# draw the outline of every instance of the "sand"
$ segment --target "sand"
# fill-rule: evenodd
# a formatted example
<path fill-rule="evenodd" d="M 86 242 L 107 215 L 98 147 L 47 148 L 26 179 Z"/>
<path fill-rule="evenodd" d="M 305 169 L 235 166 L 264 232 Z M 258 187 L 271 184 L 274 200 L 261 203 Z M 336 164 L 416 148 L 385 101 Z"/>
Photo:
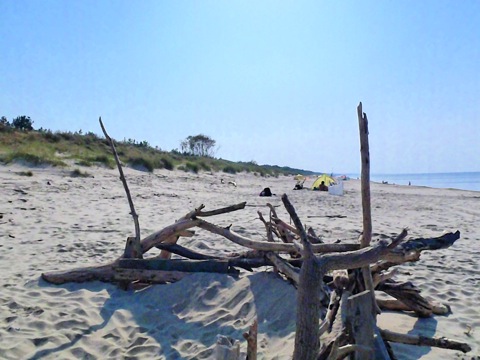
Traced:
<path fill-rule="evenodd" d="M 219 274 L 193 274 L 174 284 L 153 286 L 139 291 L 123 291 L 110 284 L 96 282 L 55 286 L 40 280 L 41 272 L 106 263 L 122 254 L 126 237 L 134 235 L 134 227 L 123 188 L 116 170 L 97 168 L 82 168 L 95 176 L 90 178 L 72 178 L 67 170 L 51 168 L 28 168 L 16 166 L 0 166 L 0 272 L 0 359 L 205 359 L 213 357 L 217 333 L 240 340 L 242 353 L 247 350 L 242 335 L 257 316 L 259 323 L 259 359 L 290 359 L 293 352 L 296 301 L 294 288 L 267 267 L 253 273 L 243 272 L 238 278 Z M 469 343 L 474 350 L 464 356 L 461 352 L 424 347 L 396 346 L 398 359 L 479 359 L 480 349 L 480 205 L 480 192 L 371 183 L 374 239 L 396 235 L 405 227 L 409 227 L 409 237 L 439 236 L 445 231 L 461 230 L 461 238 L 449 249 L 423 253 L 419 262 L 401 267 L 397 279 L 409 279 L 422 289 L 422 294 L 452 306 L 452 314 L 423 319 L 404 314 L 383 313 L 379 318 L 379 326 L 400 332 L 446 337 Z M 152 174 L 126 168 L 125 172 L 139 218 L 143 237 L 166 226 L 201 204 L 209 210 L 246 201 L 248 206 L 243 210 L 209 219 L 221 226 L 231 225 L 234 231 L 256 240 L 266 240 L 263 224 L 258 220 L 257 210 L 267 214 L 266 202 L 281 206 L 280 194 L 287 193 L 302 220 L 327 242 L 356 240 L 361 229 L 361 206 L 359 180 L 345 181 L 345 196 L 335 196 L 320 192 L 292 190 L 295 182 L 291 177 L 265 178 L 252 174 L 194 173 L 160 170 Z M 180 244 L 205 253 L 224 254 L 243 249 L 225 239 L 198 229 L 194 238 L 181 238 Z M 268 199 L 259 197 L 259 192 L 268 185 L 277 196 Z M 278 207 L 281 218 L 288 220 L 285 209 Z M 31 170 L 34 176 L 22 176 L 17 172 Z M 343 214 L 344 218 L 324 217 Z M 225 183 L 234 180 L 237 187 Z"/>

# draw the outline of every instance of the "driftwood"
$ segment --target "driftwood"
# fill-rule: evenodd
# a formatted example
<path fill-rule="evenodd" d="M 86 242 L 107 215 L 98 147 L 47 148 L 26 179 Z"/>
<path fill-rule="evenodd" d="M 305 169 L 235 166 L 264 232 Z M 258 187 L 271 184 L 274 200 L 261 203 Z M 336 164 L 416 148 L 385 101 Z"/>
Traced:
<path fill-rule="evenodd" d="M 106 130 L 100 116 L 99 121 L 102 130 L 110 146 L 115 159 L 122 183 L 124 187 L 130 208 L 131 214 L 134 222 L 135 228 L 135 238 L 129 237 L 127 241 L 124 253 L 125 258 L 131 257 L 136 258 L 140 258 L 142 257 L 140 245 L 140 227 L 138 217 L 138 215 L 135 210 L 133 202 L 123 170 L 113 141 L 108 134 Z"/>
<path fill-rule="evenodd" d="M 370 191 L 370 160 L 368 134 L 368 122 L 367 115 L 362 110 L 362 103 L 360 102 L 357 108 L 357 113 L 359 124 L 361 163 L 361 188 L 362 202 L 363 230 L 361 240 L 361 247 L 366 247 L 370 245 L 372 234 L 371 206 Z M 372 307 L 372 313 L 375 318 L 379 310 L 376 304 L 374 286 L 372 276 L 369 268 L 370 264 L 362 268 L 362 273 L 365 284 L 365 288 L 368 289 L 371 297 Z M 373 338 L 373 332 L 368 335 Z M 366 317 L 365 322 L 369 321 Z"/>
<path fill-rule="evenodd" d="M 385 340 L 393 342 L 406 344 L 423 346 L 436 347 L 447 349 L 463 351 L 461 352 L 466 353 L 471 351 L 471 347 L 467 344 L 453 340 L 444 337 L 438 338 L 433 338 L 429 337 L 412 335 L 402 334 L 394 332 L 387 330 L 380 330 L 382 336 Z"/>
<path fill-rule="evenodd" d="M 257 318 L 251 326 L 250 326 L 248 334 L 247 332 L 243 333 L 243 337 L 247 340 L 247 353 L 246 360 L 256 360 L 257 358 L 257 343 L 258 325 L 258 321 Z"/>
<path fill-rule="evenodd" d="M 411 313 L 421 316 L 444 315 L 451 311 L 449 306 L 423 297 L 417 287 L 409 282 L 395 282 L 395 265 L 418 261 L 422 251 L 446 249 L 461 237 L 459 231 L 432 238 L 407 239 L 407 229 L 402 230 L 398 236 L 387 241 L 372 241 L 372 232 L 369 175 L 368 122 L 361 103 L 357 109 L 361 141 L 363 232 L 357 243 L 323 243 L 311 227 L 307 232 L 285 193 L 282 197 L 283 204 L 293 222 L 293 226 L 279 218 L 274 206 L 266 204 L 269 214 L 268 220 L 258 211 L 258 218 L 264 224 L 267 241 L 248 238 L 234 232 L 231 226 L 221 227 L 203 218 L 245 209 L 245 202 L 223 208 L 206 211 L 203 204 L 181 217 L 174 223 L 141 239 L 139 222 L 113 142 L 106 132 L 100 119 L 102 129 L 112 148 L 127 196 L 135 226 L 135 237 L 128 237 L 122 256 L 107 264 L 43 273 L 41 278 L 50 283 L 82 282 L 98 280 L 117 284 L 123 288 L 128 288 L 130 284 L 163 284 L 178 281 L 194 272 L 212 272 L 234 275 L 241 269 L 249 271 L 260 267 L 271 266 L 297 287 L 297 322 L 293 358 L 298 360 L 321 359 L 340 359 L 351 353 L 354 359 L 371 359 L 373 354 L 382 359 L 395 359 L 388 342 L 400 342 L 424 346 L 435 346 L 467 352 L 471 348 L 466 344 L 443 338 L 429 338 L 400 334 L 378 329 L 376 325 L 376 315 L 380 308 Z M 178 245 L 182 238 L 195 236 L 195 228 L 206 230 L 213 236 L 220 236 L 246 248 L 245 252 L 220 256 L 201 253 Z M 216 356 L 223 359 L 239 357 L 239 343 L 234 339 L 218 336 Z M 247 342 L 247 359 L 256 359 L 258 325 L 256 321 L 244 335 Z M 152 249 L 160 249 L 160 255 L 144 259 L 144 255 Z M 374 297 L 375 291 L 387 294 L 388 299 Z M 181 258 L 171 259 L 172 253 Z"/>

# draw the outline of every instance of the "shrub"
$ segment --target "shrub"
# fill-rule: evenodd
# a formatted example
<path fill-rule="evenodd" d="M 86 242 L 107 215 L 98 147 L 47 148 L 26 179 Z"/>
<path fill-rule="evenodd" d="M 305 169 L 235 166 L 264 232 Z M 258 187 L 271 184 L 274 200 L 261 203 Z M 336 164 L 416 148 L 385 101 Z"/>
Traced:
<path fill-rule="evenodd" d="M 127 162 L 131 167 L 136 168 L 143 168 L 150 172 L 153 172 L 154 168 L 153 162 L 151 160 L 141 157 L 136 157 L 132 158 L 128 158 Z"/>
<path fill-rule="evenodd" d="M 211 171 L 211 167 L 204 161 L 200 161 L 199 164 L 199 165 L 202 169 L 203 170 L 207 171 Z"/>
<path fill-rule="evenodd" d="M 196 163 L 188 162 L 185 165 L 187 171 L 191 171 L 195 173 L 198 173 L 199 169 L 199 167 Z"/>
<path fill-rule="evenodd" d="M 33 154 L 25 152 L 14 152 L 7 155 L 3 157 L 3 161 L 9 163 L 15 161 L 22 161 L 32 166 L 48 165 L 55 166 L 66 166 L 66 164 L 60 160 L 54 159 L 50 159 Z"/>
<path fill-rule="evenodd" d="M 113 160 L 109 157 L 106 155 L 98 155 L 91 158 L 91 161 L 101 163 L 105 165 L 110 168 L 113 168 Z"/>
<path fill-rule="evenodd" d="M 54 134 L 51 130 L 46 130 L 46 131 L 42 133 L 45 139 L 50 142 L 55 143 L 60 141 L 61 139 L 61 138 L 58 134 Z"/>
<path fill-rule="evenodd" d="M 12 122 L 12 126 L 17 129 L 21 130 L 25 130 L 28 131 L 33 130 L 33 122 L 30 118 L 30 117 L 23 115 L 24 116 L 19 116 L 15 118 Z"/>
<path fill-rule="evenodd" d="M 232 174 L 236 174 L 237 172 L 236 168 L 230 165 L 223 167 L 223 172 Z"/>
<path fill-rule="evenodd" d="M 163 163 L 163 167 L 168 170 L 172 170 L 174 169 L 174 165 L 172 161 L 171 160 L 166 158 L 162 158 L 161 161 Z"/>

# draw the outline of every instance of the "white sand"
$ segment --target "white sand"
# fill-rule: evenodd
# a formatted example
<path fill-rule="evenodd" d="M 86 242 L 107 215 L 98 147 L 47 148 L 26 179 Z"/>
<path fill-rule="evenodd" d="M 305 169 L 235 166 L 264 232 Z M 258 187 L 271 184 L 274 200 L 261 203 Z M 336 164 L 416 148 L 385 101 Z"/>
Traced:
<path fill-rule="evenodd" d="M 33 168 L 33 177 L 20 176 L 17 172 L 30 169 L 14 166 L 0 166 L 0 272 L 0 359 L 203 359 L 212 357 L 217 333 L 240 340 L 242 353 L 247 349 L 242 334 L 257 316 L 259 320 L 259 359 L 290 359 L 293 352 L 296 301 L 294 288 L 268 269 L 252 273 L 243 273 L 238 279 L 221 274 L 194 274 L 174 284 L 153 286 L 138 292 L 125 292 L 112 285 L 99 282 L 53 286 L 40 280 L 40 273 L 109 262 L 122 254 L 126 237 L 134 235 L 134 228 L 124 191 L 116 170 L 86 168 L 95 178 L 71 178 L 66 170 Z M 480 355 L 480 192 L 372 184 L 372 207 L 374 238 L 397 235 L 404 227 L 409 227 L 409 237 L 439 236 L 445 231 L 461 230 L 461 238 L 449 249 L 423 253 L 419 263 L 402 266 L 398 279 L 409 279 L 422 289 L 422 294 L 451 305 L 453 314 L 420 320 L 412 316 L 383 313 L 379 319 L 379 325 L 399 332 L 447 337 L 472 344 L 473 351 L 465 355 L 456 351 L 396 345 L 398 359 L 471 359 Z M 208 219 L 221 226 L 232 224 L 234 231 L 257 240 L 265 240 L 264 226 L 257 218 L 257 210 L 267 214 L 265 202 L 281 205 L 280 196 L 261 198 L 257 194 L 268 185 L 276 195 L 287 193 L 302 220 L 328 243 L 338 239 L 354 241 L 362 228 L 360 186 L 357 180 L 345 181 L 346 194 L 340 197 L 319 192 L 291 190 L 296 182 L 290 177 L 264 178 L 248 174 L 195 174 L 163 170 L 152 174 L 124 169 L 140 220 L 143 237 L 166 226 L 201 204 L 208 210 L 247 201 L 247 209 Z M 198 229 L 195 237 L 179 240 L 181 245 L 209 254 L 223 254 L 243 249 L 225 239 Z M 220 183 L 222 177 L 226 180 L 236 180 L 237 187 Z M 345 219 L 321 217 L 326 215 L 346 215 Z M 280 216 L 287 221 L 286 211 L 279 206 Z"/>

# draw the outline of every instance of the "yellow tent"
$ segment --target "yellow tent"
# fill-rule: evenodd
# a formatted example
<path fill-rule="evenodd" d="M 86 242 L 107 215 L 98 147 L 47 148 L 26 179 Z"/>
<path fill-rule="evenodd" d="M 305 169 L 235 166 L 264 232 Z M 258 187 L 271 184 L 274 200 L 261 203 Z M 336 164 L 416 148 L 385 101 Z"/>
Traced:
<path fill-rule="evenodd" d="M 326 174 L 323 174 L 317 177 L 312 185 L 311 189 L 318 189 L 318 188 L 323 180 L 325 185 L 329 186 L 334 184 L 336 183 L 334 179 L 330 176 Z"/>

